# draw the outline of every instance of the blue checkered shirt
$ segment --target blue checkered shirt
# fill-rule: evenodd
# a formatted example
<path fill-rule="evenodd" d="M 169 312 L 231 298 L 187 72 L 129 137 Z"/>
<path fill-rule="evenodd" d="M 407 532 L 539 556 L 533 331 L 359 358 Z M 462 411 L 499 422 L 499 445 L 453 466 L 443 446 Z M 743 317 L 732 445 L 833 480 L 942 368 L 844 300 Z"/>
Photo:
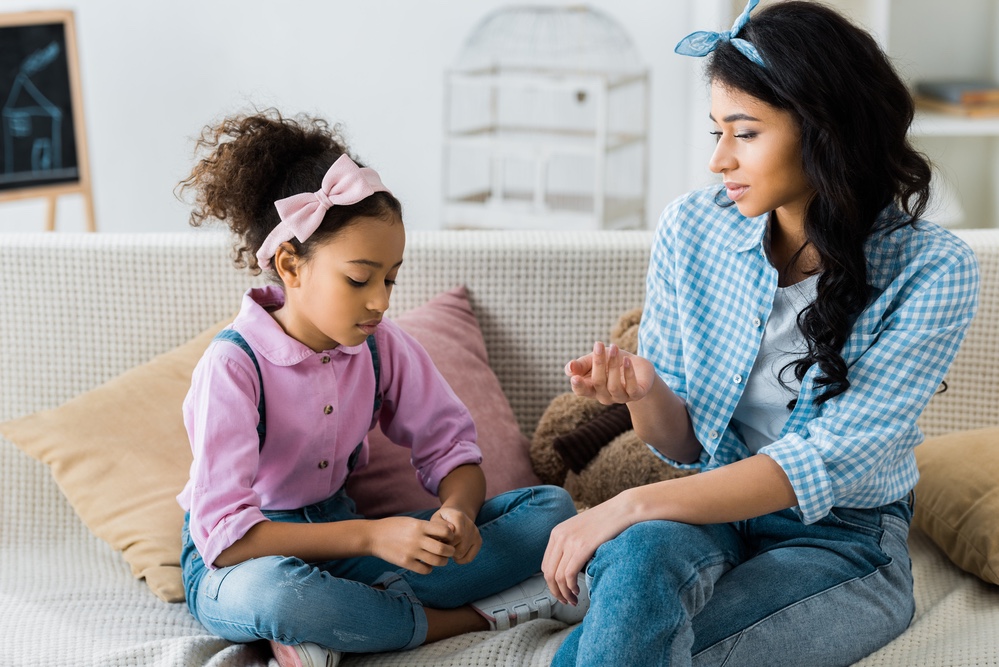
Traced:
<path fill-rule="evenodd" d="M 814 400 L 821 390 L 813 384 L 820 370 L 814 364 L 805 375 L 795 406 L 777 440 L 758 451 L 776 461 L 786 473 L 797 495 L 799 515 L 806 524 L 820 520 L 833 506 L 872 508 L 900 499 L 912 489 L 918 477 L 913 449 L 924 437 L 915 422 L 943 379 L 976 310 L 979 279 L 975 255 L 962 241 L 936 224 L 922 221 L 915 226 L 873 235 L 865 246 L 872 300 L 856 321 L 842 352 L 849 370 L 850 389 L 818 406 Z M 688 194 L 669 205 L 661 217 L 653 246 L 647 280 L 647 294 L 639 335 L 639 353 L 652 362 L 667 385 L 684 400 L 702 450 L 698 463 L 680 467 L 715 468 L 751 455 L 730 422 L 757 355 L 779 279 L 762 246 L 768 215 L 746 219 L 735 206 L 723 207 L 715 203 L 716 186 Z"/>

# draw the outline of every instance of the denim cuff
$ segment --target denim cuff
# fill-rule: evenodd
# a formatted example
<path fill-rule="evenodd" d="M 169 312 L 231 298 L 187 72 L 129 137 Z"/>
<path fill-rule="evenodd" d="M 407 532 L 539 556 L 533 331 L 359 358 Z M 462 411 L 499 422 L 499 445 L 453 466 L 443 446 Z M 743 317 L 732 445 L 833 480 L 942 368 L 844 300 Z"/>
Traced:
<path fill-rule="evenodd" d="M 428 625 L 426 615 L 423 609 L 423 604 L 415 595 L 408 583 L 396 572 L 387 572 L 375 581 L 373 585 L 382 585 L 386 591 L 391 591 L 404 595 L 412 603 L 414 628 L 413 639 L 401 650 L 408 650 L 420 646 L 425 642 L 428 630 Z"/>

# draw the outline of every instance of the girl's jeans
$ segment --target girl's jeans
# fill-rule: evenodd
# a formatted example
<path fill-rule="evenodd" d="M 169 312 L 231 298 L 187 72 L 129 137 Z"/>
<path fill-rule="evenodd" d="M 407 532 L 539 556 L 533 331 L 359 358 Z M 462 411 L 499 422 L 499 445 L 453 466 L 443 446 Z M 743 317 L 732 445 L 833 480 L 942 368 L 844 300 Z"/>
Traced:
<path fill-rule="evenodd" d="M 911 568 L 906 540 L 912 513 L 909 499 L 875 509 L 834 509 L 830 515 L 813 525 L 804 525 L 792 509 L 738 523 L 700 526 L 664 521 L 638 523 L 599 547 L 586 569 L 592 604 L 583 622 L 571 633 L 556 654 L 552 667 L 591 665 L 614 666 L 647 665 L 753 667 L 850 665 L 889 642 L 907 627 L 914 612 Z"/>
<path fill-rule="evenodd" d="M 311 642 L 346 652 L 375 652 L 411 648 L 424 643 L 428 624 L 423 608 L 453 609 L 506 589 L 538 572 L 552 527 L 577 513 L 568 493 L 556 486 L 540 486 L 507 492 L 485 502 L 476 520 L 483 542 L 479 554 L 471 563 L 460 565 L 452 561 L 426 575 L 416 574 L 370 555 L 318 563 L 307 563 L 297 558 L 275 556 L 252 559 L 236 565 L 212 570 L 206 567 L 191 540 L 187 520 L 184 524 L 182 562 L 188 607 L 194 616 L 210 631 L 225 639 L 244 643 L 266 638 L 287 644 Z M 326 501 L 297 510 L 264 512 L 271 521 L 319 523 L 359 518 L 353 501 L 342 490 Z M 406 515 L 429 520 L 433 509 Z M 385 590 L 371 587 L 379 583 Z"/>

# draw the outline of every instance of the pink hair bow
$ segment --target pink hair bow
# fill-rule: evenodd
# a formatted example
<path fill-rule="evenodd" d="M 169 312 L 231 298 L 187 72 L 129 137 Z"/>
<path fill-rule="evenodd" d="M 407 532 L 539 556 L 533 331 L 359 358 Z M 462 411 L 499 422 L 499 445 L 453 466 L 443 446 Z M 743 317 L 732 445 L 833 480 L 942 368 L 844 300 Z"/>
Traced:
<path fill-rule="evenodd" d="M 256 254 L 261 269 L 270 269 L 271 260 L 280 245 L 294 237 L 304 243 L 321 224 L 327 211 L 334 205 L 348 205 L 356 203 L 377 192 L 389 192 L 374 169 L 358 167 L 348 155 L 344 154 L 334 162 L 323 178 L 321 189 L 313 193 L 300 193 L 274 202 L 281 221 L 266 238 Z"/>

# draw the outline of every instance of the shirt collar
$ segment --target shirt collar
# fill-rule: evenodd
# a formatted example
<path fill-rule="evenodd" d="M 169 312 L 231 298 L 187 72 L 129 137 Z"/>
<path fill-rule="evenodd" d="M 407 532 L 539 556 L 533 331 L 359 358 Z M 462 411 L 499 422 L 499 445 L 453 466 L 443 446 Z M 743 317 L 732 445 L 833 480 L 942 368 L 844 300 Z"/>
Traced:
<path fill-rule="evenodd" d="M 283 366 L 292 366 L 318 354 L 331 355 L 356 355 L 367 345 L 363 342 L 354 346 L 339 345 L 335 348 L 318 353 L 299 341 L 286 334 L 270 312 L 283 306 L 285 300 L 283 291 L 279 286 L 270 285 L 263 287 L 250 289 L 244 294 L 240 310 L 234 322 L 233 326 L 247 341 L 254 350 L 272 364 Z"/>
<path fill-rule="evenodd" d="M 733 224 L 731 232 L 729 236 L 728 247 L 736 252 L 743 252 L 759 248 L 763 241 L 768 226 L 769 212 L 752 218 L 747 218 L 741 215 L 734 204 L 727 209 L 731 212 Z"/>

